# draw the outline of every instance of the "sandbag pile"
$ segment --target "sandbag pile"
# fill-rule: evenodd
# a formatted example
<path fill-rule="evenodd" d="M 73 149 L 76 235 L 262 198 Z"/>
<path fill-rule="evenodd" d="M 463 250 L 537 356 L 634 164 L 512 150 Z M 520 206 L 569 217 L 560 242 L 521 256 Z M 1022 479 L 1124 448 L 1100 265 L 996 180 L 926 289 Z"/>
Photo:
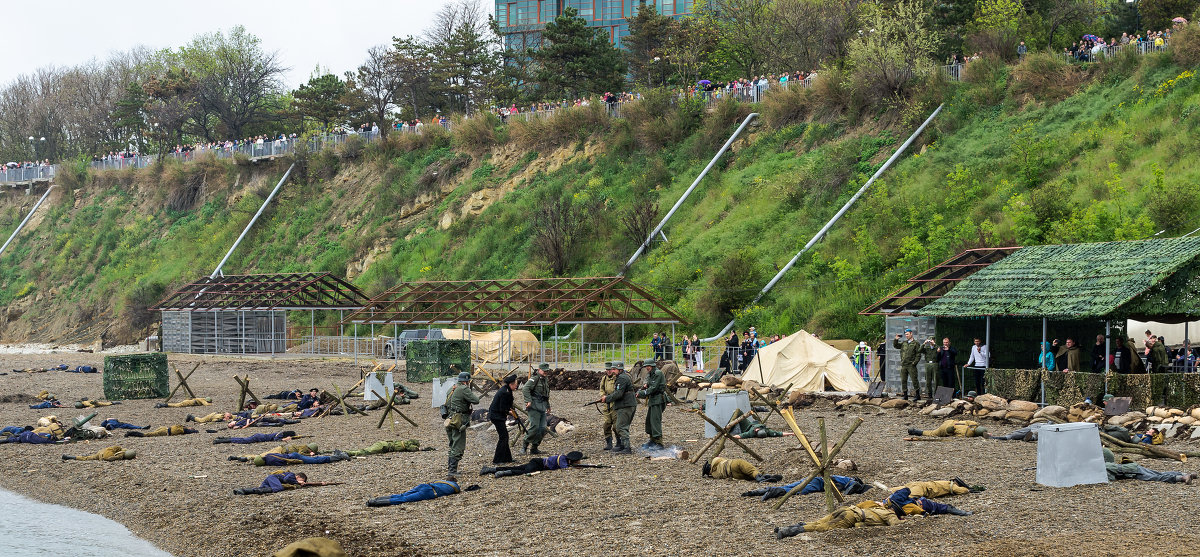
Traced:
<path fill-rule="evenodd" d="M 1189 436 L 1194 439 L 1200 437 L 1200 406 L 1184 409 L 1156 406 L 1150 406 L 1143 411 L 1131 411 L 1121 415 L 1110 417 L 1107 423 L 1124 427 L 1132 431 L 1143 431 L 1154 428 L 1163 433 L 1166 438 Z"/>

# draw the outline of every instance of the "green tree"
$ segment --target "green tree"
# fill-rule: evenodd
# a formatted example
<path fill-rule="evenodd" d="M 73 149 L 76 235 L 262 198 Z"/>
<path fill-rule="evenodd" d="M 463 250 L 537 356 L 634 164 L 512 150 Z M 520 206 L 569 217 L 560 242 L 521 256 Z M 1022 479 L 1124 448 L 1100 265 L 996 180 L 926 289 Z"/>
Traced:
<path fill-rule="evenodd" d="M 719 32 L 710 18 L 698 17 L 687 17 L 678 22 L 678 30 L 664 46 L 664 59 L 672 67 L 673 75 L 680 84 L 687 85 L 694 84 L 713 67 Z"/>
<path fill-rule="evenodd" d="M 1118 37 L 1123 33 L 1136 34 L 1139 20 L 1138 5 L 1124 0 L 1111 0 L 1103 17 L 1105 29 L 1105 36 L 1112 37 Z"/>
<path fill-rule="evenodd" d="M 1137 7 L 1140 12 L 1143 30 L 1161 30 L 1169 28 L 1172 24 L 1171 20 L 1176 17 L 1190 18 L 1200 4 L 1200 0 L 1139 0 Z"/>
<path fill-rule="evenodd" d="M 349 108 L 343 102 L 347 89 L 346 84 L 335 75 L 331 74 L 317 76 L 311 77 L 306 84 L 301 84 L 293 93 L 292 105 L 301 116 L 319 122 L 322 130 L 328 130 L 331 126 L 344 118 Z"/>
<path fill-rule="evenodd" d="M 629 35 L 623 39 L 623 45 L 626 49 L 625 56 L 634 83 L 650 86 L 662 85 L 665 80 L 665 73 L 668 63 L 665 59 L 667 45 L 674 39 L 679 27 L 675 19 L 659 14 L 652 4 L 643 4 L 639 8 L 635 17 L 629 20 Z"/>
<path fill-rule="evenodd" d="M 228 137 L 242 137 L 251 125 L 268 121 L 274 116 L 275 101 L 283 91 L 281 77 L 286 68 L 280 63 L 277 52 L 264 52 L 260 39 L 239 25 L 232 28 L 227 35 L 219 32 L 197 36 L 191 43 L 181 48 L 179 54 L 185 66 L 195 77 L 198 87 L 196 100 L 204 115 L 213 115 L 225 129 L 221 137 L 212 137 L 214 131 L 201 122 L 201 127 L 210 140 Z"/>
<path fill-rule="evenodd" d="M 933 28 L 943 36 L 943 40 L 936 54 L 937 59 L 947 59 L 950 55 L 963 53 L 965 49 L 965 38 L 967 34 L 967 27 L 971 22 L 976 9 L 976 0 L 941 0 L 933 4 L 931 13 L 933 17 Z"/>
<path fill-rule="evenodd" d="M 866 88 L 863 92 L 879 97 L 907 94 L 911 84 L 917 82 L 920 74 L 934 69 L 933 56 L 940 40 L 940 34 L 932 28 L 932 19 L 929 9 L 922 0 L 899 0 L 890 8 L 877 4 L 867 4 L 863 26 L 865 31 L 848 44 L 848 58 L 856 86 Z"/>
<path fill-rule="evenodd" d="M 771 34 L 776 25 L 771 7 L 775 0 L 711 0 L 711 11 L 702 12 L 702 17 L 709 17 L 719 32 L 719 41 L 716 49 L 718 58 L 724 62 L 721 75 L 710 76 L 714 78 L 737 78 L 753 76 L 769 71 L 774 49 L 771 39 Z"/>
<path fill-rule="evenodd" d="M 129 83 L 111 115 L 112 122 L 118 129 L 118 134 L 129 144 L 136 145 L 139 153 L 145 150 L 146 109 L 150 98 L 141 84 L 134 81 Z"/>
<path fill-rule="evenodd" d="M 603 31 L 588 26 L 572 7 L 566 7 L 563 13 L 547 24 L 543 31 L 543 46 L 539 49 L 530 51 L 529 55 L 539 64 L 536 80 L 543 98 L 578 97 L 605 91 L 618 91 L 622 89 L 626 69 L 621 54 L 609 41 Z"/>
<path fill-rule="evenodd" d="M 148 98 L 145 108 L 148 136 L 159 144 L 159 152 L 167 152 L 173 145 L 183 143 L 183 127 L 192 118 L 197 101 L 200 84 L 185 68 L 169 68 L 160 75 L 150 77 L 142 86 Z"/>

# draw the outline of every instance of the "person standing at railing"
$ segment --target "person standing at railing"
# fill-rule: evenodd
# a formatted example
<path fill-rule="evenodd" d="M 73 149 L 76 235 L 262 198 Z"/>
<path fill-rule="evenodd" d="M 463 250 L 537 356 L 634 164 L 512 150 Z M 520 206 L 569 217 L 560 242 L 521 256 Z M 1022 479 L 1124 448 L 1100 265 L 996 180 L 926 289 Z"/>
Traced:
<path fill-rule="evenodd" d="M 1020 42 L 1017 48 L 1018 60 L 1024 60 L 1027 52 L 1027 48 L 1024 41 L 1020 41 Z"/>

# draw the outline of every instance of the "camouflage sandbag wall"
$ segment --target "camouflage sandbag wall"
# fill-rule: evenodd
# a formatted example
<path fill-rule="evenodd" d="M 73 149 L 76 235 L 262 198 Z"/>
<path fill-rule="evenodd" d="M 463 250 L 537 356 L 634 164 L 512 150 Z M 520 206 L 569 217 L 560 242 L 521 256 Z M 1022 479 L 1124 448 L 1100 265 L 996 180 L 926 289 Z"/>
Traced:
<path fill-rule="evenodd" d="M 1080 402 L 1087 398 L 1097 401 L 1105 394 L 1105 374 L 1054 372 L 1040 370 L 990 369 L 986 371 L 986 392 L 1008 399 L 1039 401 L 1041 397 L 1041 384 L 1045 382 L 1045 403 L 1067 406 Z M 1200 403 L 1200 374 L 1121 374 L 1109 372 L 1107 392 L 1119 397 L 1132 397 L 1131 406 L 1136 409 L 1152 405 L 1162 405 L 1180 408 L 1187 408 Z"/>
<path fill-rule="evenodd" d="M 111 400 L 165 398 L 169 393 L 169 378 L 167 364 L 167 355 L 163 353 L 146 353 L 104 357 L 103 386 L 105 398 Z"/>
<path fill-rule="evenodd" d="M 432 381 L 432 378 L 456 375 L 460 371 L 473 371 L 469 340 L 413 340 L 405 346 L 406 366 L 406 377 L 408 382 L 421 382 Z"/>

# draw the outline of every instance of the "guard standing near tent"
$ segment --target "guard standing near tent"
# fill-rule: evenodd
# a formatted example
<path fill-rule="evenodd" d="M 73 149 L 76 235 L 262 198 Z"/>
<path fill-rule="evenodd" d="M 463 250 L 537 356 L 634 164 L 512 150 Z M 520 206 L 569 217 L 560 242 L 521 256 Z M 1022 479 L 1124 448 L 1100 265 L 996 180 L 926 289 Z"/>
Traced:
<path fill-rule="evenodd" d="M 901 335 L 897 334 L 893 342 L 893 348 L 899 350 L 901 367 L 900 374 L 900 382 L 903 398 L 908 401 L 909 395 L 908 384 L 910 380 L 916 394 L 916 400 L 920 401 L 920 386 L 917 371 L 917 364 L 924 351 L 921 344 L 914 338 L 912 329 L 905 329 L 903 343 L 901 339 Z"/>
<path fill-rule="evenodd" d="M 611 451 L 613 447 L 612 437 L 614 432 L 615 416 L 611 403 L 602 403 L 600 410 L 604 417 L 603 428 L 602 430 L 607 444 L 603 450 L 607 450 Z M 605 362 L 605 373 L 600 382 L 600 391 L 602 396 L 611 394 L 615 388 L 615 382 L 617 374 L 612 362 Z"/>
<path fill-rule="evenodd" d="M 612 363 L 613 368 L 618 372 L 616 379 L 613 393 L 601 397 L 601 402 L 610 402 L 615 416 L 615 431 L 617 439 L 616 446 L 613 450 L 614 454 L 631 454 L 629 427 L 634 416 L 637 404 L 630 377 L 625 371 L 623 362 L 617 361 Z"/>
<path fill-rule="evenodd" d="M 654 449 L 663 448 L 662 435 L 662 417 L 667 401 L 665 392 L 666 380 L 661 368 L 667 363 L 663 360 L 659 360 L 650 372 L 647 378 L 647 382 L 637 394 L 638 398 L 647 398 L 648 407 L 645 425 L 645 430 L 650 439 L 647 443 L 647 448 Z"/>
<path fill-rule="evenodd" d="M 525 406 L 529 419 L 528 430 L 523 444 L 522 453 L 535 454 L 541 454 L 538 448 L 546 431 L 547 424 L 546 417 L 550 410 L 549 398 L 550 390 L 546 374 L 550 368 L 549 364 L 541 363 L 531 378 L 521 389 L 525 402 Z"/>
<path fill-rule="evenodd" d="M 458 465 L 465 451 L 467 429 L 470 424 L 470 417 L 472 410 L 472 406 L 480 401 L 479 397 L 470 389 L 469 384 L 471 377 L 470 373 L 464 371 L 458 374 L 458 381 L 448 394 L 444 409 L 443 415 L 446 419 L 445 428 L 449 443 L 448 468 L 448 476 L 452 478 L 458 474 Z"/>

